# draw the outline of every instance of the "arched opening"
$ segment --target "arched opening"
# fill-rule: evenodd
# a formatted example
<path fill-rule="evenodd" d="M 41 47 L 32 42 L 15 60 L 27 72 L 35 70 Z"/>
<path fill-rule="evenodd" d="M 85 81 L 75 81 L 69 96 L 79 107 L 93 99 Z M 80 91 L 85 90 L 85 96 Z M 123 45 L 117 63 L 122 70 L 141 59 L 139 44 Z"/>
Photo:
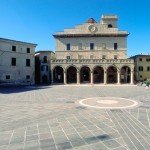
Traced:
<path fill-rule="evenodd" d="M 67 71 L 67 83 L 77 83 L 77 69 L 73 66 L 72 66 L 68 68 Z"/>
<path fill-rule="evenodd" d="M 102 67 L 98 66 L 94 68 L 93 71 L 93 83 L 104 83 L 104 69 Z"/>
<path fill-rule="evenodd" d="M 54 68 L 53 73 L 53 79 L 54 77 L 53 81 L 54 79 L 54 83 L 64 83 L 64 72 L 62 67 L 58 66 Z"/>
<path fill-rule="evenodd" d="M 108 85 L 110 83 L 117 83 L 117 69 L 113 66 L 112 66 L 108 68 L 107 71 L 107 81 Z"/>
<path fill-rule="evenodd" d="M 80 82 L 83 83 L 90 83 L 90 68 L 85 66 L 81 68 L 80 73 Z"/>
<path fill-rule="evenodd" d="M 131 73 L 130 67 L 126 66 L 125 66 L 121 68 L 121 82 L 122 84 L 126 83 L 130 83 Z"/>
<path fill-rule="evenodd" d="M 112 28 L 113 27 L 112 24 L 108 24 L 108 28 Z"/>

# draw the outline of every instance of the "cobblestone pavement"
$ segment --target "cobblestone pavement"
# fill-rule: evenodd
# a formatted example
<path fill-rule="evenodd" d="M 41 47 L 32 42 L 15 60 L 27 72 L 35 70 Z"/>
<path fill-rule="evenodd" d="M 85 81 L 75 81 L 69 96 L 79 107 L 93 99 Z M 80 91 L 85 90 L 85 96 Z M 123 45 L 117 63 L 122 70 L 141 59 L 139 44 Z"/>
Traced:
<path fill-rule="evenodd" d="M 0 150 L 63 150 L 67 149 L 82 150 L 107 150 L 111 149 L 116 150 L 149 150 L 150 148 L 150 89 L 146 90 L 144 87 L 136 86 L 92 86 L 88 85 L 78 86 L 58 86 L 32 87 L 21 87 L 17 88 L 13 87 L 9 88 L 0 88 Z M 138 107 L 126 109 L 99 109 L 91 108 L 80 105 L 76 102 L 82 99 L 91 98 L 93 97 L 114 97 L 131 99 L 139 103 Z"/>

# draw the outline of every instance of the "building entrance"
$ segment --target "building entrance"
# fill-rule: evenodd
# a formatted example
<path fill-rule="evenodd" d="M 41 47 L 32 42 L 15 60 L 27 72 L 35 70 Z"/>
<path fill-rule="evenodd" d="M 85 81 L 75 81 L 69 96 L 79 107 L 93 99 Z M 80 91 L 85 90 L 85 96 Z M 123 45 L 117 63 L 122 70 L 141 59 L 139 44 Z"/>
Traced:
<path fill-rule="evenodd" d="M 64 83 L 64 72 L 62 67 L 58 66 L 56 67 L 55 67 L 53 71 L 54 83 Z"/>
<path fill-rule="evenodd" d="M 83 83 L 90 83 L 90 68 L 88 67 L 82 67 L 80 71 L 80 82 Z"/>
<path fill-rule="evenodd" d="M 67 83 L 77 83 L 77 69 L 74 67 L 72 66 L 68 68 L 67 71 Z"/>

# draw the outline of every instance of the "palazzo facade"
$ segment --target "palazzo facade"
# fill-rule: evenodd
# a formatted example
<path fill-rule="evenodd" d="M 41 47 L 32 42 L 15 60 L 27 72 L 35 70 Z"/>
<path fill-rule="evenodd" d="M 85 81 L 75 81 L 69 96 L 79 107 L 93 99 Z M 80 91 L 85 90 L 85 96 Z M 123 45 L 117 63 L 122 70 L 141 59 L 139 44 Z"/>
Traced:
<path fill-rule="evenodd" d="M 105 84 L 120 84 L 127 83 L 134 84 L 133 76 L 134 78 L 134 61 L 131 59 L 127 59 L 127 38 L 129 34 L 127 31 L 120 31 L 117 24 L 118 18 L 116 15 L 102 15 L 100 22 L 96 22 L 92 17 L 86 22 L 81 25 L 77 25 L 74 29 L 65 29 L 64 32 L 58 32 L 53 35 L 56 41 L 56 48 L 55 55 L 56 59 L 51 60 L 51 77 L 52 83 L 61 83 L 65 84 L 74 83 L 79 84 L 83 83 L 100 84 L 100 83 Z"/>

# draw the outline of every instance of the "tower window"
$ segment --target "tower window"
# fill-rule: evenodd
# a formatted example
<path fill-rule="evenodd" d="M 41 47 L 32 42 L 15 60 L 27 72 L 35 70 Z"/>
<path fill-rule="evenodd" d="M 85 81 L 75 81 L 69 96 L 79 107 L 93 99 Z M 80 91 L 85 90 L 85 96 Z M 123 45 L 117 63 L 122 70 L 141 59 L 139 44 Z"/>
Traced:
<path fill-rule="evenodd" d="M 148 65 L 147 70 L 148 71 L 150 71 L 150 67 Z"/>
<path fill-rule="evenodd" d="M 93 50 L 94 48 L 94 43 L 90 43 L 90 50 Z"/>
<path fill-rule="evenodd" d="M 66 47 L 68 51 L 69 49 L 70 51 L 70 44 L 69 42 L 66 46 L 68 47 Z"/>
<path fill-rule="evenodd" d="M 116 43 L 114 43 L 114 50 L 117 50 L 118 48 L 118 44 Z"/>
<path fill-rule="evenodd" d="M 108 28 L 112 28 L 113 27 L 112 24 L 108 24 Z"/>
<path fill-rule="evenodd" d="M 139 61 L 142 61 L 142 58 L 139 58 Z"/>

